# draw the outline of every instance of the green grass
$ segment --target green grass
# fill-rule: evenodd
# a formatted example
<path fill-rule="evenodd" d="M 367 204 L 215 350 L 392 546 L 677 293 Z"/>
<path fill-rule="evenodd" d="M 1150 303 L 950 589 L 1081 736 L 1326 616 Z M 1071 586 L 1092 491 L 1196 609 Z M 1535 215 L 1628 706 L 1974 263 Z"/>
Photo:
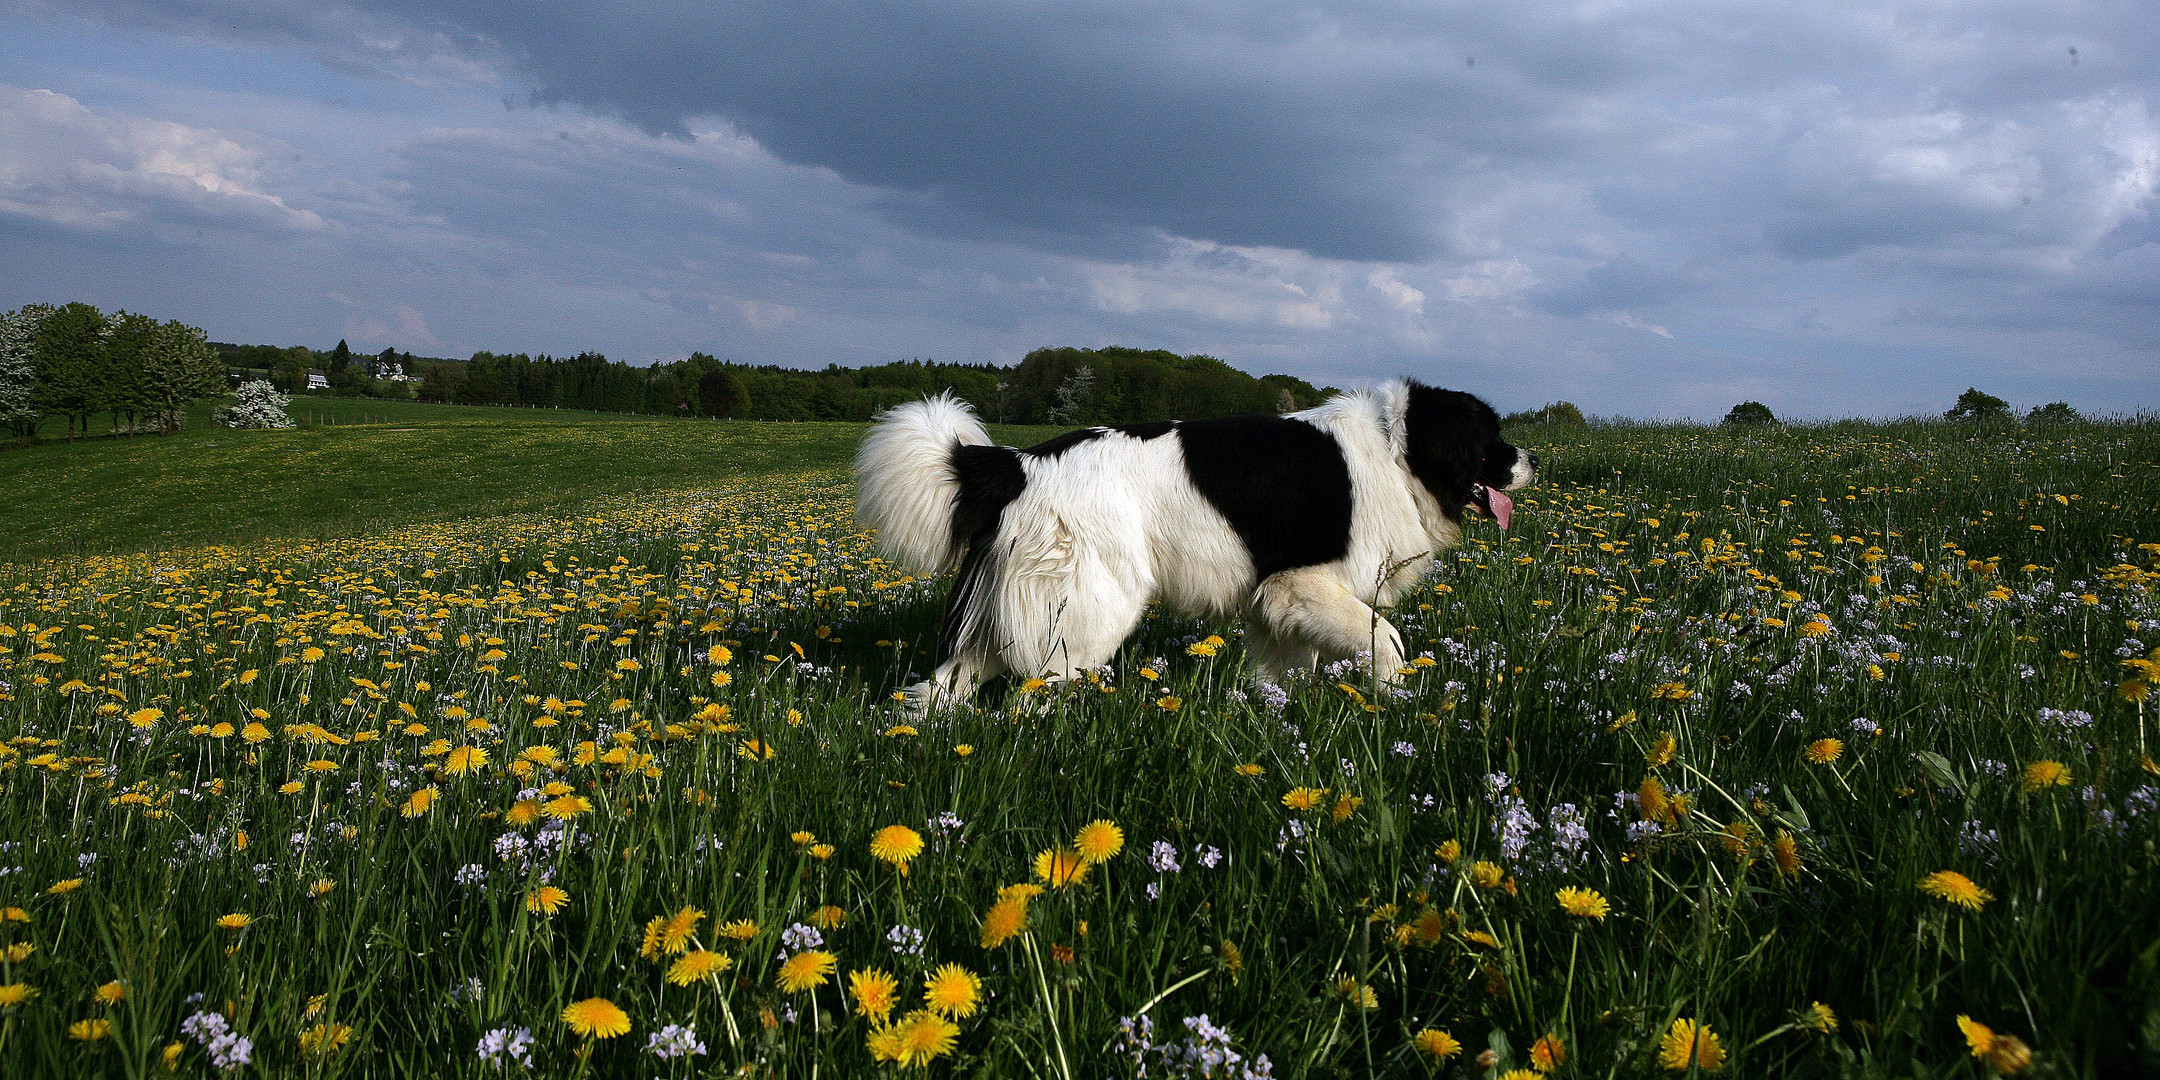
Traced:
<path fill-rule="evenodd" d="M 475 1053 L 489 1031 L 530 1029 L 535 1076 L 866 1076 L 875 1027 L 843 992 L 849 971 L 894 972 L 906 1013 L 939 964 L 979 973 L 987 994 L 932 1075 L 1120 1076 L 1135 1071 L 1121 1021 L 1143 1014 L 1165 1044 L 1203 1013 L 1282 1077 L 1498 1076 L 1547 1034 L 1567 1045 L 1558 1076 L 1665 1076 L 1660 1045 L 1679 1019 L 1709 1025 L 1736 1075 L 1986 1077 L 1956 1022 L 1966 1015 L 2032 1047 L 2028 1075 L 2114 1077 L 2160 1070 L 2160 784 L 2147 676 L 2160 657 L 2160 433 L 2144 424 L 1979 432 L 1942 425 L 1827 427 L 1739 436 L 1679 427 L 1522 432 L 1550 463 L 1505 537 L 1484 526 L 1392 615 L 1413 650 L 1432 654 L 1393 697 L 1360 673 L 1295 682 L 1278 708 L 1246 687 L 1235 627 L 1152 616 L 1101 681 L 1056 692 L 999 682 L 969 710 L 903 727 L 888 695 L 929 663 L 943 587 L 882 565 L 848 524 L 847 427 L 766 452 L 757 426 L 720 426 L 715 457 L 794 454 L 799 466 L 624 484 L 566 510 L 452 520 L 432 507 L 393 527 L 160 554 L 61 559 L 0 573 L 0 991 L 0 1074 L 158 1076 L 169 1045 L 181 1076 L 215 1074 L 188 1018 L 210 1011 L 254 1042 L 252 1076 L 504 1076 Z M 1029 904 L 1027 933 L 985 949 L 981 922 L 1001 890 L 1095 819 L 1123 829 L 1124 852 Z M 673 986 L 646 928 L 689 905 L 695 941 L 732 959 L 718 979 Z M 776 985 L 783 936 L 830 905 L 846 918 L 819 931 L 839 973 L 808 993 Z M 565 844 L 519 809 L 520 795 L 551 781 L 591 803 Z M 626 1037 L 586 1041 L 560 1020 L 565 1005 L 596 996 L 629 1013 Z M 928 841 L 904 877 L 870 854 L 871 836 L 898 823 Z M 650 426 L 647 452 L 701 426 L 598 420 L 548 427 L 583 439 Z M 670 1063 L 644 1049 L 665 1024 L 694 1024 L 707 1055 Z M 1921 891 L 1939 871 L 1961 872 L 1993 898 L 1968 911 Z M 1601 921 L 1564 913 L 1560 888 L 1595 889 L 1611 908 Z M 1445 1062 L 1418 1054 L 1427 1029 L 1465 1045 Z M 349 1028 L 345 1046 L 304 1050 L 319 1024 Z M 568 893 L 552 917 L 526 903 L 543 884 Z M 892 949 L 896 926 L 921 931 L 920 954 Z"/>
<path fill-rule="evenodd" d="M 290 537 L 330 538 L 418 523 L 532 512 L 570 513 L 601 500 L 847 464 L 862 424 L 776 424 L 670 420 L 593 412 L 469 407 L 371 399 L 297 396 L 289 411 L 302 426 L 284 431 L 241 431 L 211 426 L 206 405 L 176 434 L 52 441 L 0 451 L 0 488 L 12 496 L 0 519 L 0 561 L 26 562 L 51 557 Z M 997 437 L 1032 441 L 1060 429 L 1000 428 Z"/>

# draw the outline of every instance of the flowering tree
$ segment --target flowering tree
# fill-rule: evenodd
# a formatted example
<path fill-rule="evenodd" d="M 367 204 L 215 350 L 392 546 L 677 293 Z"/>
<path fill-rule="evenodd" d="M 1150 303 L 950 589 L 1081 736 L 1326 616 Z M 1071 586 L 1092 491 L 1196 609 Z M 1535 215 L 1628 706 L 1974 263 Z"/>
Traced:
<path fill-rule="evenodd" d="M 52 309 L 47 305 L 27 305 L 15 311 L 0 313 L 0 422 L 20 434 L 31 434 L 38 416 L 36 401 L 36 366 L 33 347 L 38 326 Z"/>
<path fill-rule="evenodd" d="M 277 392 L 272 384 L 265 380 L 255 380 L 241 384 L 235 403 L 222 411 L 220 419 L 226 426 L 237 428 L 274 429 L 295 427 L 294 421 L 284 412 L 291 398 Z"/>

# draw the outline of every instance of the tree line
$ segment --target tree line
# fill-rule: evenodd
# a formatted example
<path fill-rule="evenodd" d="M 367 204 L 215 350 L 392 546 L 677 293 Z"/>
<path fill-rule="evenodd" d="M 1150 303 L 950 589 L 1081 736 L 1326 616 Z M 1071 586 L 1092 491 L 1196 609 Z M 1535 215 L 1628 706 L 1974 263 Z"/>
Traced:
<path fill-rule="evenodd" d="M 1013 365 L 944 363 L 922 360 L 811 370 L 727 362 L 700 351 L 676 362 L 632 365 L 589 351 L 566 357 L 480 351 L 465 360 L 418 357 L 389 348 L 377 355 L 355 354 L 342 339 L 331 350 L 209 342 L 200 328 L 78 302 L 59 306 L 32 304 L 0 316 L 0 421 L 19 435 L 35 437 L 43 421 L 64 417 L 68 438 L 90 433 L 96 417 L 106 416 L 113 431 L 174 430 L 190 403 L 225 393 L 235 380 L 266 379 L 285 392 L 306 392 L 316 374 L 333 394 L 403 397 L 458 404 L 572 409 L 669 416 L 791 421 L 859 421 L 925 394 L 952 391 L 992 422 L 1015 424 L 1125 423 L 1250 413 L 1279 413 L 1312 406 L 1334 391 L 1285 374 L 1255 377 L 1210 356 L 1117 347 L 1037 349 Z"/>
<path fill-rule="evenodd" d="M 17 436 L 35 438 L 41 423 L 51 417 L 65 418 L 67 438 L 89 434 L 95 418 L 107 417 L 113 432 L 172 431 L 180 426 L 190 403 L 222 394 L 227 389 L 226 368 L 200 328 L 122 310 L 108 314 L 87 303 L 75 302 L 63 305 L 33 304 L 0 314 L 0 421 Z"/>
<path fill-rule="evenodd" d="M 420 399 L 464 404 L 567 408 L 666 415 L 767 420 L 866 420 L 888 406 L 949 389 L 994 423 L 1115 423 L 1217 416 L 1240 412 L 1274 413 L 1312 406 L 1334 391 L 1285 374 L 1254 377 L 1210 356 L 1114 347 L 1095 349 L 1047 348 L 1030 353 L 1016 365 L 956 364 L 917 360 L 854 368 L 832 365 L 818 371 L 728 363 L 701 352 L 674 362 L 635 367 L 589 351 L 569 358 L 480 352 L 467 361 L 421 363 Z"/>

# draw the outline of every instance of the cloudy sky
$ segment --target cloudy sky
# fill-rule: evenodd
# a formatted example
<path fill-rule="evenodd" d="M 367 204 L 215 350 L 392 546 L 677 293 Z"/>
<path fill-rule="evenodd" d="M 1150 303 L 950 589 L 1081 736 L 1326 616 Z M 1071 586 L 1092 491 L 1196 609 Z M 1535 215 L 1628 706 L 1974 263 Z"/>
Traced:
<path fill-rule="evenodd" d="M 1594 413 L 1714 419 L 1743 397 L 1798 416 L 1939 412 L 1968 384 L 2028 406 L 2059 399 L 2099 412 L 2160 408 L 2160 3 L 1732 2 L 1091 3 L 502 0 L 0 0 L 0 305 L 78 299 L 189 320 L 221 340 L 463 355 L 477 349 L 603 353 L 641 363 L 703 350 L 734 360 L 812 367 L 911 358 L 1007 363 L 1044 344 L 1159 346 L 1344 386 L 1402 373 L 1481 393 L 1505 409 L 1568 398 Z"/>

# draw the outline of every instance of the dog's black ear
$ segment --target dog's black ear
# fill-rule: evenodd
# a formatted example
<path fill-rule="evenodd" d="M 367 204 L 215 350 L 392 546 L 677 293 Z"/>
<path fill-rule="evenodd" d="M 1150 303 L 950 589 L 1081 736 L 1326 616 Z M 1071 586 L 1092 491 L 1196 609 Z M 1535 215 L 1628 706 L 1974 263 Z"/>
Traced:
<path fill-rule="evenodd" d="M 1411 380 L 1406 418 L 1406 464 L 1451 517 L 1470 499 L 1471 486 L 1476 482 L 1484 442 L 1480 411 L 1484 404 L 1470 394 L 1428 387 Z"/>

